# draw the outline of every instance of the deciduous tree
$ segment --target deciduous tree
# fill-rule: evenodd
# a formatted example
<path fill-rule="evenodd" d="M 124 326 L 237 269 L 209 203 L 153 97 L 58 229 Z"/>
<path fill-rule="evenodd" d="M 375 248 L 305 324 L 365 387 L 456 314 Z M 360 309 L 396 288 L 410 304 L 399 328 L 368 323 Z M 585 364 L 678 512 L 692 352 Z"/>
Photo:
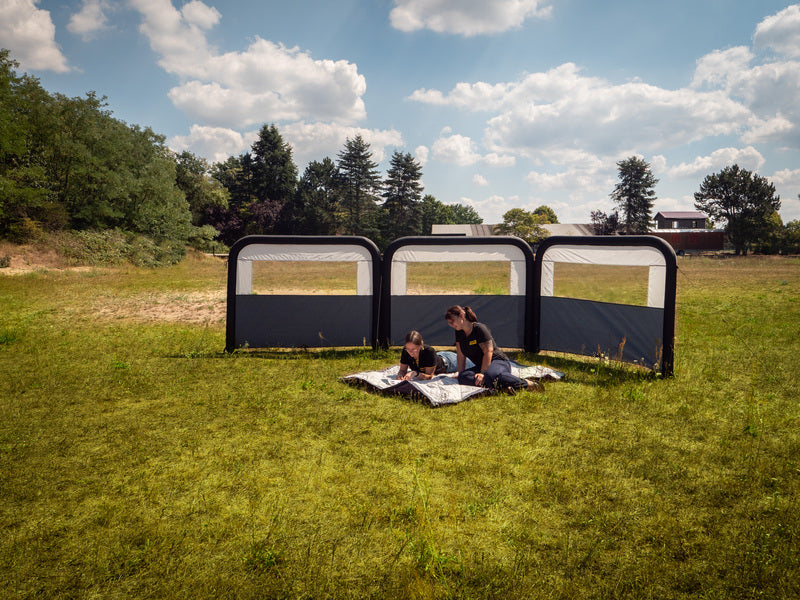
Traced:
<path fill-rule="evenodd" d="M 530 243 L 534 244 L 539 242 L 548 236 L 548 232 L 542 226 L 545 222 L 545 217 L 541 215 L 519 208 L 515 208 L 506 212 L 503 216 L 503 223 L 496 226 L 495 229 L 496 233 L 516 236 Z"/>
<path fill-rule="evenodd" d="M 756 242 L 764 237 L 773 226 L 773 215 L 781 208 L 780 198 L 776 193 L 774 185 L 764 178 L 736 165 L 732 165 L 717 173 L 706 176 L 700 187 L 699 192 L 695 193 L 695 208 L 707 214 L 713 221 L 725 221 L 725 230 L 733 246 L 736 254 L 747 254 Z"/>
<path fill-rule="evenodd" d="M 205 159 L 186 150 L 175 156 L 176 172 L 176 185 L 184 194 L 192 215 L 192 223 L 197 226 L 202 226 L 208 224 L 208 215 L 216 207 L 227 208 L 228 204 L 229 194 L 220 182 L 210 176 L 211 167 Z"/>
<path fill-rule="evenodd" d="M 536 208 L 533 212 L 533 214 L 542 216 L 544 219 L 543 224 L 556 224 L 560 223 L 554 210 L 548 206 L 543 205 Z"/>
<path fill-rule="evenodd" d="M 607 214 L 600 210 L 590 212 L 590 217 L 594 232 L 595 235 L 611 235 L 616 234 L 620 226 L 619 212 L 617 211 Z"/>
<path fill-rule="evenodd" d="M 297 196 L 297 211 L 300 215 L 297 224 L 297 233 L 321 235 L 334 235 L 338 230 L 341 216 L 339 203 L 342 189 L 342 179 L 334 162 L 328 156 L 321 161 L 313 161 L 308 164 L 298 183 Z"/>

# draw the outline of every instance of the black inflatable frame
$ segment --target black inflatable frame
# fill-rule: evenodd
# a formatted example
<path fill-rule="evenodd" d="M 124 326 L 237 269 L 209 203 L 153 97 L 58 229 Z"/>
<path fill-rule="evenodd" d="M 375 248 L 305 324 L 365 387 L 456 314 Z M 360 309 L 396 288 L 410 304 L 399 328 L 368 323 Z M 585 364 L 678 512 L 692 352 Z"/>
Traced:
<path fill-rule="evenodd" d="M 530 291 L 533 285 L 534 257 L 530 245 L 520 238 L 509 236 L 475 237 L 453 236 L 437 236 L 433 237 L 406 237 L 394 241 L 384 253 L 379 336 L 381 345 L 385 347 L 403 345 L 403 338 L 407 331 L 415 329 L 424 333 L 425 342 L 434 345 L 452 346 L 454 333 L 444 319 L 445 310 L 451 305 L 470 306 L 482 321 L 490 324 L 494 337 L 506 347 L 529 349 L 531 345 L 529 319 L 532 312 L 532 298 Z M 506 247 L 513 253 L 518 254 L 525 265 L 522 277 L 523 294 L 511 295 L 467 295 L 463 294 L 423 295 L 392 295 L 393 268 L 395 256 L 405 249 L 416 248 L 439 248 L 456 247 L 475 251 L 475 261 L 481 261 L 481 251 L 489 247 Z M 448 260 L 445 252 L 441 261 Z"/>
<path fill-rule="evenodd" d="M 530 353 L 552 351 L 591 356 L 600 352 L 612 358 L 660 370 L 665 377 L 673 375 L 677 262 L 674 250 L 662 239 L 652 236 L 600 236 L 582 237 L 552 236 L 539 245 L 535 257 L 529 245 L 519 238 L 502 236 L 475 237 L 453 236 L 407 237 L 392 242 L 382 257 L 376 245 L 369 239 L 357 236 L 248 236 L 236 242 L 228 255 L 226 350 L 231 352 L 238 348 L 347 347 L 369 344 L 374 347 L 402 345 L 402 337 L 410 328 L 424 332 L 426 344 L 452 346 L 453 333 L 443 319 L 446 307 L 456 304 L 472 306 L 481 320 L 490 324 L 494 335 L 505 347 L 519 347 Z M 548 249 L 560 245 L 608 247 L 647 246 L 662 254 L 665 268 L 664 295 L 662 307 L 634 306 L 541 295 L 542 261 Z M 371 295 L 267 295 L 237 294 L 239 255 L 252 244 L 331 246 L 358 246 L 370 259 Z M 449 245 L 476 249 L 476 260 L 480 260 L 481 247 L 507 245 L 524 258 L 524 295 L 392 295 L 393 258 L 409 246 L 425 247 Z"/>
<path fill-rule="evenodd" d="M 659 370 L 665 376 L 673 376 L 675 323 L 677 260 L 673 248 L 660 237 L 645 236 L 597 236 L 587 237 L 553 236 L 545 239 L 537 248 L 534 272 L 535 284 L 532 321 L 533 325 L 531 352 L 536 353 L 544 350 L 591 356 L 601 354 L 613 359 L 637 364 Z M 542 295 L 542 265 L 548 250 L 559 246 L 572 246 L 615 249 L 627 247 L 650 247 L 662 256 L 664 269 L 663 298 L 658 298 L 660 307 L 630 305 Z"/>
<path fill-rule="evenodd" d="M 259 348 L 360 346 L 366 344 L 376 347 L 381 273 L 381 258 L 377 246 L 369 239 L 357 236 L 247 236 L 237 241 L 231 248 L 228 259 L 226 341 L 226 350 L 230 352 L 240 347 Z M 346 246 L 364 249 L 370 260 L 371 293 L 367 295 L 269 295 L 237 294 L 237 283 L 239 275 L 239 257 L 249 247 L 259 245 L 286 245 L 290 252 L 293 246 L 330 247 Z"/>

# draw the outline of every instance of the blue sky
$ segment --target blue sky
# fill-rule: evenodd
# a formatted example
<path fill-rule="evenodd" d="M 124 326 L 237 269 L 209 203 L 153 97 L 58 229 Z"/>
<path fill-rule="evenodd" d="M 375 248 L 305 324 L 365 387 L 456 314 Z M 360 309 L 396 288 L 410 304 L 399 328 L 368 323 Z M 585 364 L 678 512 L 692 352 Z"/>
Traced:
<path fill-rule="evenodd" d="M 617 180 L 617 162 L 636 154 L 649 162 L 657 179 L 655 211 L 693 210 L 693 197 L 704 177 L 734 163 L 770 179 L 781 196 L 784 223 L 800 217 L 800 4 L 762 0 L 673 0 L 669 2 L 570 0 L 302 0 L 286 1 L 140 0 L 0 0 L 0 47 L 8 48 L 22 70 L 37 76 L 48 91 L 80 97 L 90 90 L 105 96 L 115 117 L 165 134 L 171 149 L 189 150 L 214 162 L 248 150 L 261 124 L 275 123 L 292 148 L 301 174 L 308 161 L 337 156 L 347 138 L 360 134 L 369 142 L 383 172 L 393 151 L 412 152 L 423 165 L 424 190 L 443 202 L 470 204 L 489 223 L 500 222 L 506 210 L 549 205 L 563 223 L 588 223 L 591 210 L 613 210 L 609 196 Z"/>

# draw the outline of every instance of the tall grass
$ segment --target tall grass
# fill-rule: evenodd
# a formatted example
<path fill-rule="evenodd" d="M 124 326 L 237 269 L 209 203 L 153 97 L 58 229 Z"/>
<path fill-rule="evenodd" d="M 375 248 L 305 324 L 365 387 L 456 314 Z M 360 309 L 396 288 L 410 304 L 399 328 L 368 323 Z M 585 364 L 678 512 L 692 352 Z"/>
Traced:
<path fill-rule="evenodd" d="M 800 353 L 800 262 L 796 259 L 680 260 L 675 378 L 664 379 L 610 362 L 519 354 L 518 361 L 551 365 L 567 373 L 568 380 L 548 385 L 545 393 L 483 398 L 436 410 L 395 397 L 375 395 L 337 381 L 342 374 L 392 365 L 398 353 L 352 350 L 224 352 L 224 325 L 210 308 L 224 300 L 225 272 L 223 262 L 191 255 L 182 264 L 158 270 L 127 268 L 0 277 L 0 597 L 17 598 L 793 598 L 800 596 L 800 458 L 797 358 Z M 109 305 L 134 306 L 144 299 L 158 306 L 181 304 L 207 321 L 168 321 L 103 310 Z M 192 303 L 195 297 L 209 298 L 207 307 Z M 487 289 L 503 285 L 487 276 Z"/>

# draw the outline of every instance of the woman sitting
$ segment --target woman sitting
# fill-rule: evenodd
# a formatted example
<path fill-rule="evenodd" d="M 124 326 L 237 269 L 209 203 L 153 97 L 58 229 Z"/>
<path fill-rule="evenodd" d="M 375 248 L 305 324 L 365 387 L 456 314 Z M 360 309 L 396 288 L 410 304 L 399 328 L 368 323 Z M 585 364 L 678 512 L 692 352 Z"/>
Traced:
<path fill-rule="evenodd" d="M 519 390 L 542 391 L 543 387 L 538 381 L 519 378 L 511 373 L 511 364 L 508 358 L 496 344 L 488 327 L 478 322 L 477 317 L 470 307 L 462 307 L 455 304 L 446 311 L 445 318 L 448 324 L 456 330 L 455 343 L 457 358 L 458 380 L 460 384 L 499 389 L 513 393 Z M 468 358 L 475 364 L 471 367 L 465 366 Z"/>

